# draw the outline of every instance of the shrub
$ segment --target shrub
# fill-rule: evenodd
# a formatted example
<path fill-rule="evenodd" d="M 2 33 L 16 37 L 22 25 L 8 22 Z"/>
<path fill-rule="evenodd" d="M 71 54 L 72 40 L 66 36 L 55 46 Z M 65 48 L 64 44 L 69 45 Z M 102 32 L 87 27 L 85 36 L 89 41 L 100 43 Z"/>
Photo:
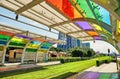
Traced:
<path fill-rule="evenodd" d="M 71 54 L 73 58 L 74 57 L 83 57 L 84 56 L 84 52 L 83 52 L 79 50 L 73 50 Z"/>
<path fill-rule="evenodd" d="M 89 57 L 66 57 L 62 58 L 52 57 L 48 59 L 50 60 L 48 61 L 61 61 L 61 63 L 73 62 L 83 60 L 92 59 Z"/>
<path fill-rule="evenodd" d="M 108 57 L 106 57 L 102 59 L 96 60 L 96 66 L 100 66 L 102 64 L 106 63 L 110 63 L 111 62 L 111 58 L 107 56 Z"/>

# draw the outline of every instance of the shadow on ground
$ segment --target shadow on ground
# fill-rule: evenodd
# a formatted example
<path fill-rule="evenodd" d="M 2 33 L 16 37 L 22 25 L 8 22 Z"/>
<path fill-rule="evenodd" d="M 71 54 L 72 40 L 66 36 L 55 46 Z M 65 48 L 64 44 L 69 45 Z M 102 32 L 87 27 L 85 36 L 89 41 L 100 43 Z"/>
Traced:
<path fill-rule="evenodd" d="M 66 73 L 65 73 L 61 75 L 51 78 L 49 79 L 65 79 L 75 74 L 78 74 L 75 72 L 68 72 Z"/>
<path fill-rule="evenodd" d="M 43 70 L 48 68 L 40 67 L 36 67 L 34 68 L 24 69 L 20 70 L 22 69 L 18 70 L 16 70 L 4 72 L 0 72 L 0 78 L 12 76 L 16 75 L 23 74 L 31 72 Z"/>
<path fill-rule="evenodd" d="M 102 72 L 94 72 L 90 71 L 86 71 L 82 73 L 77 75 L 76 78 L 77 79 L 120 79 L 118 75 L 118 73 L 114 72 L 116 73 L 112 73 Z"/>

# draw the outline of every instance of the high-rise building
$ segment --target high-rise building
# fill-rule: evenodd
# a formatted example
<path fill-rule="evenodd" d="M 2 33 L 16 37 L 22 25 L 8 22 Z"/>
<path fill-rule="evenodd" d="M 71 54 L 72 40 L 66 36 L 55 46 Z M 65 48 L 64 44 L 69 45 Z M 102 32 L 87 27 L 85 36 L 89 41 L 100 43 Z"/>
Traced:
<path fill-rule="evenodd" d="M 59 33 L 58 39 L 61 40 L 63 40 L 67 42 L 64 44 L 58 44 L 57 47 L 63 49 L 63 50 L 67 50 L 71 48 L 78 47 L 79 46 L 80 48 L 81 42 L 81 41 L 70 36 L 64 34 L 60 32 Z"/>
<path fill-rule="evenodd" d="M 82 47 L 85 48 L 90 48 L 90 43 L 88 42 L 86 43 L 82 43 Z"/>

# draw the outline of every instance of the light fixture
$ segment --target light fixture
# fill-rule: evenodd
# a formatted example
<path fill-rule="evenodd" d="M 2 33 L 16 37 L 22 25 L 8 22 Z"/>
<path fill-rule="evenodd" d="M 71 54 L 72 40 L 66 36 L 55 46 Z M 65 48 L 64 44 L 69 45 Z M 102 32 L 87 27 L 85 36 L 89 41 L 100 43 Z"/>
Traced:
<path fill-rule="evenodd" d="M 29 31 L 26 31 L 26 36 L 30 35 L 29 34 Z"/>
<path fill-rule="evenodd" d="M 51 28 L 49 28 L 50 33 L 51 32 Z"/>
<path fill-rule="evenodd" d="M 18 15 L 19 17 L 18 13 L 15 18 L 17 21 L 18 19 Z"/>
<path fill-rule="evenodd" d="M 93 43 L 95 43 L 95 39 L 94 38 Z"/>

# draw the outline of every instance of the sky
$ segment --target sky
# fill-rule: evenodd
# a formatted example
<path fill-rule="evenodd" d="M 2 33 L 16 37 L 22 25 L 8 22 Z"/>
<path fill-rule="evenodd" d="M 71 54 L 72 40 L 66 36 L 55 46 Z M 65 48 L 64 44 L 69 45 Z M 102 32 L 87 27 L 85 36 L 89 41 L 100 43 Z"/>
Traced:
<path fill-rule="evenodd" d="M 95 40 L 95 44 L 93 41 L 88 41 L 86 42 L 90 42 L 90 47 L 94 49 L 92 50 L 95 50 L 96 52 L 100 51 L 98 52 L 104 53 L 108 53 L 108 49 L 110 49 L 110 53 L 114 53 L 112 52 L 117 53 L 119 52 L 110 44 L 104 41 L 97 40 L 96 42 Z"/>
<path fill-rule="evenodd" d="M 50 35 L 48 36 L 56 39 L 58 38 L 58 35 L 53 33 L 49 32 L 39 29 L 38 29 L 34 27 L 29 26 L 25 24 L 20 23 L 16 21 L 11 20 L 0 16 L 0 23 L 10 25 L 12 27 L 13 27 L 23 30 L 29 31 L 34 33 L 41 34 L 46 36 Z M 20 17 L 18 19 L 22 21 L 24 21 L 30 24 L 32 24 L 39 27 L 46 29 L 47 29 L 49 28 L 41 24 L 26 18 L 22 16 L 18 16 Z M 14 18 L 16 17 L 15 13 L 1 7 L 0 8 L 0 14 L 8 16 Z M 58 31 L 52 30 L 53 31 L 58 33 Z"/>
<path fill-rule="evenodd" d="M 10 25 L 12 27 L 17 28 L 23 30 L 29 31 L 35 33 L 47 36 L 53 38 L 58 39 L 58 35 L 53 33 L 49 32 L 39 29 L 37 29 L 35 28 L 21 23 L 8 19 L 5 18 L 0 16 L 0 23 Z M 104 53 L 108 53 L 107 52 L 108 47 L 111 51 L 112 52 L 116 52 L 117 53 L 116 49 L 111 45 L 103 41 L 96 41 L 94 44 L 93 41 L 89 41 L 90 43 L 90 47 L 94 49 L 95 51 L 99 51 Z M 26 22 L 37 26 L 45 29 L 47 29 L 49 28 L 45 26 L 34 21 L 33 21 L 21 16 L 19 16 L 19 20 L 25 21 Z M 0 8 L 0 14 L 5 15 L 10 17 L 15 18 L 16 14 L 15 16 L 15 13 L 12 12 L 1 7 Z M 58 33 L 58 31 L 53 30 L 53 31 Z"/>

